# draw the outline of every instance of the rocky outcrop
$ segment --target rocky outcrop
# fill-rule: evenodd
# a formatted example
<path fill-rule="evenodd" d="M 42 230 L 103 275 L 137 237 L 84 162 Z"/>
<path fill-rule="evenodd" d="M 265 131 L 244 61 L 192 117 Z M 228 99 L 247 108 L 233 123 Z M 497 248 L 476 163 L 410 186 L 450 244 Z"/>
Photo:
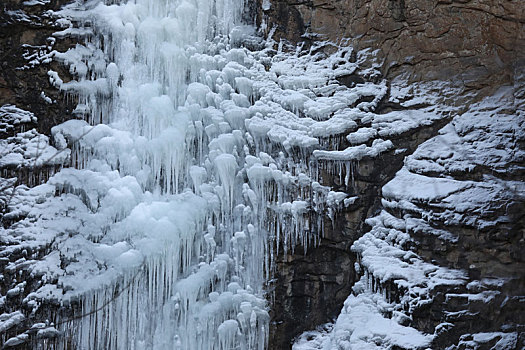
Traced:
<path fill-rule="evenodd" d="M 293 337 L 308 329 L 312 329 L 335 318 L 339 313 L 343 303 L 360 276 L 355 270 L 357 255 L 350 249 L 353 243 L 365 232 L 370 229 L 365 220 L 379 211 L 381 207 L 381 189 L 396 173 L 402 167 L 405 156 L 414 152 L 418 145 L 435 135 L 450 119 L 446 116 L 431 124 L 418 127 L 392 137 L 395 151 L 388 152 L 376 157 L 368 157 L 351 163 L 351 175 L 351 184 L 345 184 L 345 180 L 327 170 L 319 172 L 322 183 L 338 191 L 347 192 L 355 201 L 341 212 L 336 214 L 333 220 L 325 219 L 323 236 L 318 246 L 309 247 L 305 255 L 302 248 L 297 248 L 295 254 L 281 257 L 275 278 L 275 301 L 272 306 L 271 312 L 273 319 L 271 327 L 270 349 L 288 348 Z M 392 109 L 388 102 L 391 96 L 386 96 L 383 103 L 378 107 L 378 113 L 384 113 Z M 397 105 L 397 110 L 404 110 L 408 112 L 414 108 Z M 339 148 L 352 147 L 347 140 Z"/>
<path fill-rule="evenodd" d="M 281 0 L 272 0 L 269 9 L 260 11 L 259 19 L 268 34 L 275 27 L 275 37 L 288 39 L 293 42 L 315 39 L 326 39 L 334 42 L 353 45 L 357 49 L 375 50 L 385 76 L 392 77 L 403 75 L 411 81 L 438 79 L 447 80 L 454 76 L 457 82 L 473 89 L 505 83 L 512 83 L 515 69 L 525 63 L 525 9 L 522 1 L 462 0 L 423 1 L 419 0 L 344 0 L 338 1 L 308 0 L 301 1 Z"/>
<path fill-rule="evenodd" d="M 48 72 L 55 71 L 65 79 L 71 76 L 66 66 L 53 59 L 55 51 L 65 51 L 76 44 L 74 38 L 57 37 L 52 34 L 64 29 L 53 14 L 70 0 L 37 0 L 31 1 L 9 0 L 2 3 L 0 10 L 0 135 L 3 147 L 0 151 L 0 175 L 5 178 L 17 178 L 16 185 L 23 184 L 31 187 L 45 182 L 60 166 L 58 160 L 64 157 L 53 153 L 54 148 L 50 147 L 50 131 L 52 127 L 72 118 L 72 111 L 76 104 L 76 98 L 64 94 L 53 85 Z M 10 156 L 6 158 L 6 154 L 17 154 L 17 157 Z M 0 206 L 1 212 L 4 213 L 4 207 Z"/>
<path fill-rule="evenodd" d="M 466 271 L 466 277 L 457 284 L 432 286 L 424 281 L 425 302 L 397 306 L 388 316 L 395 312 L 404 324 L 427 333 L 437 333 L 432 348 L 466 348 L 477 339 L 476 334 L 489 331 L 496 335 L 484 338 L 492 346 L 512 332 L 523 332 L 523 280 L 520 276 L 524 263 L 520 253 L 523 249 L 524 206 L 521 197 L 512 195 L 513 181 L 523 178 L 523 135 L 517 130 L 505 130 L 505 118 L 522 118 L 523 100 L 524 25 L 523 6 L 518 0 L 499 3 L 478 0 L 425 2 L 413 0 L 329 1 L 273 1 L 260 1 L 259 23 L 266 32 L 293 42 L 305 40 L 310 44 L 324 38 L 340 44 L 351 45 L 369 54 L 341 56 L 342 65 L 359 61 L 359 69 L 333 78 L 329 68 L 323 73 L 327 80 L 312 90 L 289 87 L 283 79 L 275 97 L 285 110 L 301 116 L 316 111 L 297 107 L 292 95 L 279 99 L 292 90 L 318 102 L 328 98 L 331 105 L 338 104 L 337 91 L 368 89 L 373 84 L 374 93 L 362 95 L 344 107 L 360 109 L 368 118 L 356 117 L 354 144 L 342 134 L 320 142 L 322 152 L 362 147 L 372 149 L 380 137 L 391 143 L 391 147 L 374 155 L 340 162 L 318 161 L 320 184 L 349 195 L 342 211 L 325 220 L 321 243 L 304 253 L 302 247 L 296 247 L 295 252 L 276 258 L 277 271 L 274 281 L 270 349 L 286 349 L 294 336 L 336 317 L 346 298 L 370 266 L 362 261 L 364 250 L 352 248 L 356 241 L 368 234 L 361 243 L 381 241 L 383 232 L 397 232 L 408 240 L 395 248 L 406 249 L 408 257 L 399 263 L 416 265 L 408 252 L 416 253 L 423 263 Z M 50 128 L 71 117 L 71 103 L 49 83 L 48 69 L 56 70 L 62 78 L 67 75 L 62 66 L 48 58 L 53 48 L 63 52 L 70 43 L 50 37 L 58 28 L 44 11 L 60 7 L 61 1 L 27 1 L 7 1 L 1 14 L 2 32 L 0 36 L 2 69 L 0 77 L 0 105 L 15 104 L 34 113 L 37 118 L 29 117 L 26 128 L 37 127 L 41 133 L 49 133 Z M 18 311 L 25 295 L 35 288 L 25 262 L 39 259 L 48 252 L 52 242 L 45 242 L 39 249 L 19 249 L 0 261 L 6 271 L 0 290 L 4 296 L 2 325 L 10 331 L 2 336 L 14 345 L 28 341 L 15 335 L 54 337 L 56 329 L 45 324 L 21 334 L 33 322 L 50 318 L 54 306 L 41 308 L 26 321 Z M 399 170 L 438 181 L 444 177 L 459 182 L 459 190 L 451 194 L 468 199 L 469 191 L 479 187 L 494 197 L 482 197 L 477 205 L 451 209 L 442 203 L 446 197 L 405 199 L 403 191 L 384 193 L 385 185 L 399 180 Z M 482 124 L 462 129 L 459 155 L 451 151 L 440 154 L 431 152 L 436 135 L 448 134 L 443 127 L 470 110 L 474 102 L 495 92 L 503 84 L 513 85 L 510 95 L 517 99 L 515 104 L 496 99 L 489 106 L 478 109 L 485 115 L 503 116 L 501 129 Z M 393 278 L 384 278 L 369 273 L 373 291 L 383 291 L 393 303 L 405 298 L 414 301 L 413 290 L 398 286 Z M 306 61 L 326 58 L 335 49 L 330 46 L 314 47 Z M 41 204 L 46 194 L 26 194 L 26 207 Z M 15 128 L 4 131 L 10 138 L 22 131 Z M 446 80 L 448 85 L 425 83 L 434 80 Z M 365 129 L 373 136 L 360 141 Z M 418 118 L 427 114 L 438 116 L 432 119 Z M 476 141 L 489 140 L 480 149 Z M 384 212 L 388 222 L 377 219 Z M 466 163 L 470 165 L 463 168 L 452 165 Z M 515 344 L 524 345 L 522 336 Z M 410 287 L 421 287 L 416 280 Z M 464 159 L 461 154 L 476 154 Z M 417 182 L 405 181 L 404 187 Z M 394 132 L 398 125 L 406 129 Z M 21 199 L 27 191 L 22 187 Z M 516 156 L 506 158 L 505 152 Z M 24 177 L 21 182 L 32 182 Z"/>
<path fill-rule="evenodd" d="M 60 76 L 65 78 L 69 76 L 69 72 L 66 66 L 53 59 L 52 50 L 64 51 L 75 44 L 73 39 L 58 39 L 51 34 L 63 29 L 56 23 L 56 19 L 47 11 L 58 10 L 70 0 L 35 0 L 31 1 L 15 0 L 3 1 L 0 10 L 0 105 L 10 104 L 31 112 L 37 116 L 35 124 L 39 132 L 49 135 L 51 127 L 71 118 L 71 112 L 76 104 L 74 98 L 65 95 L 55 88 L 50 82 L 48 71 L 53 70 L 59 72 Z"/>

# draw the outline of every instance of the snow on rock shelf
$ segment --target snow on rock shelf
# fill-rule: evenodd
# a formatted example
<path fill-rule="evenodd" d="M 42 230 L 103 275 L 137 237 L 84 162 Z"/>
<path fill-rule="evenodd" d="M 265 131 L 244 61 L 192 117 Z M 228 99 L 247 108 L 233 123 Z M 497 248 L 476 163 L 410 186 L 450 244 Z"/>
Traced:
<path fill-rule="evenodd" d="M 459 349 L 514 349 L 519 347 L 519 337 L 523 330 L 519 315 L 524 308 L 519 277 L 524 265 L 519 252 L 523 244 L 516 232 L 520 226 L 518 206 L 523 205 L 525 198 L 525 183 L 517 180 L 523 172 L 523 149 L 524 100 L 513 87 L 502 87 L 497 92 L 470 106 L 466 112 L 458 115 L 439 131 L 438 135 L 421 144 L 413 154 L 405 158 L 405 166 L 382 189 L 382 212 L 366 222 L 372 228 L 353 243 L 352 250 L 359 256 L 355 271 L 363 277 L 355 285 L 335 323 L 318 330 L 303 333 L 294 344 L 294 350 L 315 349 L 392 348 L 415 349 L 436 348 Z M 507 235 L 507 240 L 498 239 L 496 235 Z"/>
<path fill-rule="evenodd" d="M 53 147 L 50 143 L 49 137 L 40 133 L 35 129 L 37 118 L 34 114 L 11 105 L 0 106 L 0 134 L 2 138 L 0 141 L 0 167 L 2 178 L 18 178 L 19 183 L 24 183 L 32 186 L 44 182 L 69 160 L 70 149 L 60 151 Z"/>

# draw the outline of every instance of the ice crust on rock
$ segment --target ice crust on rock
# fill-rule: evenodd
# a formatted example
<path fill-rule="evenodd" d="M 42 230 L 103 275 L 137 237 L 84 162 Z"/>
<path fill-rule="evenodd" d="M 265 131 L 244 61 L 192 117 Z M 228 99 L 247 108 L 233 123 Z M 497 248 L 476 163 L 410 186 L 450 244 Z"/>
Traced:
<path fill-rule="evenodd" d="M 11 131 L 16 127 L 25 124 L 29 123 L 36 122 L 37 118 L 34 114 L 16 107 L 12 105 L 4 105 L 0 107 L 0 133 L 5 134 Z M 20 131 L 25 131 L 24 129 Z"/>
<path fill-rule="evenodd" d="M 39 133 L 34 129 L 28 131 L 17 133 L 15 136 L 0 140 L 0 167 L 4 168 L 13 167 L 11 168 L 30 167 L 40 167 L 48 165 L 56 165 L 63 164 L 69 155 L 69 150 L 60 152 L 54 147 L 49 145 L 49 137 Z"/>
<path fill-rule="evenodd" d="M 68 150 L 60 151 L 51 145 L 49 138 L 45 135 L 41 134 L 33 127 L 37 120 L 35 115 L 27 111 L 18 108 L 12 105 L 4 105 L 0 107 L 0 135 L 6 135 L 0 141 L 0 168 L 9 168 L 11 169 L 51 167 L 65 163 L 68 159 L 70 151 Z"/>
<path fill-rule="evenodd" d="M 373 142 L 371 147 L 364 145 L 349 147 L 342 151 L 314 151 L 313 155 L 318 159 L 325 160 L 348 161 L 359 161 L 365 157 L 374 158 L 380 154 L 393 148 L 393 143 L 389 140 L 385 141 L 381 139 L 377 139 Z"/>
<path fill-rule="evenodd" d="M 293 346 L 294 350 L 333 349 L 374 349 L 396 347 L 415 349 L 423 349 L 433 346 L 433 341 L 448 328 L 455 327 L 454 322 L 461 314 L 471 317 L 479 314 L 479 305 L 487 304 L 501 296 L 501 288 L 509 281 L 504 278 L 493 278 L 489 269 L 485 277 L 469 282 L 466 270 L 449 268 L 425 261 L 413 251 L 417 243 L 412 236 L 417 235 L 434 237 L 443 244 L 457 244 L 462 238 L 448 228 L 467 227 L 478 233 L 498 227 L 503 230 L 512 223 L 512 213 L 506 209 L 514 203 L 522 203 L 525 197 L 524 182 L 508 178 L 522 172 L 523 151 L 519 148 L 524 139 L 522 128 L 524 122 L 523 103 L 512 87 L 503 87 L 493 94 L 470 106 L 469 110 L 458 114 L 439 131 L 438 135 L 421 144 L 412 155 L 405 158 L 405 163 L 392 180 L 382 187 L 382 212 L 366 221 L 372 229 L 354 242 L 351 249 L 359 255 L 355 271 L 362 276 L 353 289 L 336 321 L 322 329 L 302 333 Z M 447 349 L 479 348 L 510 349 L 517 346 L 519 332 L 514 331 L 513 325 L 504 325 L 500 331 L 468 334 L 462 334 L 456 343 Z M 436 326 L 433 334 L 425 334 L 405 325 L 411 323 L 412 312 L 431 303 L 438 292 L 444 294 L 442 323 Z M 381 134 L 372 124 L 372 128 L 360 129 L 346 137 L 353 144 L 368 143 L 370 138 Z M 455 299 L 465 301 L 460 311 L 447 309 Z M 392 89 L 391 99 L 402 92 Z M 502 215 L 494 215 L 499 210 Z M 473 263 L 469 268 L 477 268 Z M 404 128 L 402 121 L 398 126 Z"/>
<path fill-rule="evenodd" d="M 519 102 L 514 98 L 512 87 L 502 87 L 492 95 L 472 105 L 468 111 L 456 117 L 440 131 L 438 136 L 429 140 L 412 155 L 407 158 L 406 166 L 414 173 L 443 177 L 454 175 L 462 172 L 471 173 L 483 167 L 490 167 L 499 176 L 508 171 L 513 172 L 519 170 L 519 164 L 523 162 L 524 152 L 516 146 L 525 138 L 524 131 L 525 116 Z"/>
<path fill-rule="evenodd" d="M 394 346 L 413 349 L 426 349 L 431 343 L 433 335 L 424 334 L 414 328 L 399 323 L 410 318 L 412 311 L 421 304 L 427 303 L 431 297 L 430 291 L 436 287 L 461 285 L 465 283 L 466 275 L 463 271 L 444 268 L 425 262 L 408 248 L 412 240 L 406 232 L 406 223 L 384 211 L 378 216 L 367 220 L 367 224 L 372 225 L 372 230 L 353 243 L 352 250 L 359 255 L 359 272 L 362 276 L 361 280 L 354 285 L 352 294 L 348 297 L 340 314 L 329 332 L 305 332 L 294 344 L 293 350 L 318 349 L 347 349 L 356 347 L 364 349 L 382 349 Z M 391 295 L 392 290 L 387 287 L 391 281 L 403 293 L 400 301 L 396 302 Z"/>
<path fill-rule="evenodd" d="M 324 350 L 341 349 L 387 349 L 395 346 L 407 349 L 423 349 L 430 345 L 432 337 L 421 333 L 414 328 L 403 326 L 384 315 L 392 312 L 394 306 L 383 299 L 382 295 L 368 291 L 360 293 L 356 296 L 352 295 L 346 300 L 342 310 L 335 323 L 329 332 L 307 332 L 297 339 L 293 346 L 293 350 L 313 350 L 320 349 Z M 358 284 L 366 283 L 361 280 Z"/>

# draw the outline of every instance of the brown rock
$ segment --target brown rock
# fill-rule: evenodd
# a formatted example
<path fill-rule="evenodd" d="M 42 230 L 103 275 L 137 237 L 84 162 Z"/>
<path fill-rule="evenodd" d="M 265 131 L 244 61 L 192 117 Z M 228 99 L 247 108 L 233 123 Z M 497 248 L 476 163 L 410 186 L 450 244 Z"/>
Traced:
<path fill-rule="evenodd" d="M 11 104 L 34 113 L 38 119 L 37 130 L 42 133 L 49 134 L 51 127 L 71 118 L 71 111 L 76 104 L 74 99 L 68 98 L 49 83 L 48 70 L 55 70 L 64 78 L 70 76 L 67 68 L 55 62 L 32 65 L 24 56 L 33 54 L 41 50 L 48 52 L 60 46 L 60 50 L 64 50 L 75 44 L 69 40 L 63 40 L 50 49 L 46 48 L 51 44 L 49 39 L 53 33 L 62 29 L 55 25 L 53 19 L 45 15 L 45 11 L 58 9 L 70 0 L 53 0 L 45 5 L 25 6 L 21 0 L 9 0 L 2 3 L 0 10 L 0 61 L 2 65 L 0 69 L 0 105 Z M 11 16 L 8 11 L 24 11 L 28 17 L 29 21 L 23 21 Z M 41 96 L 42 92 L 55 102 L 47 103 Z"/>
<path fill-rule="evenodd" d="M 383 59 L 383 72 L 388 78 L 404 74 L 414 81 L 458 76 L 458 81 L 464 81 L 464 85 L 477 87 L 512 82 L 513 72 L 525 59 L 525 2 L 518 0 L 501 1 L 488 0 L 440 1 L 436 2 L 416 0 L 376 0 L 306 1 L 274 0 L 269 11 L 259 14 L 259 22 L 264 18 L 268 25 L 268 31 L 276 27 L 276 36 L 294 42 L 305 40 L 304 32 L 339 43 L 346 38 L 358 49 L 370 48 L 378 51 L 379 57 Z"/>

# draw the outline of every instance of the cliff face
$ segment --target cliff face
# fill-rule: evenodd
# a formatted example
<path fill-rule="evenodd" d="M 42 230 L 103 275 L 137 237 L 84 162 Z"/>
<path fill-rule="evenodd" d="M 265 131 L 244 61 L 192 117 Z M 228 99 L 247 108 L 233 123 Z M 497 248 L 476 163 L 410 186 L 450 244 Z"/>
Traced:
<path fill-rule="evenodd" d="M 270 349 L 285 349 L 296 336 L 336 317 L 340 312 L 344 302 L 367 268 L 361 260 L 366 251 L 350 248 L 369 231 L 396 230 L 410 235 L 410 250 L 426 261 L 445 267 L 465 270 L 466 278 L 458 285 L 429 289 L 426 301 L 408 311 L 404 323 L 427 333 L 439 333 L 432 348 L 439 349 L 473 339 L 472 333 L 501 330 L 523 332 L 523 306 L 524 282 L 522 277 L 525 221 L 523 199 L 507 191 L 514 185 L 511 181 L 525 177 L 523 151 L 525 136 L 518 128 L 506 128 L 509 118 L 523 119 L 525 43 L 525 10 L 522 1 L 467 1 L 378 0 L 308 1 L 272 0 L 269 7 L 260 3 L 250 10 L 257 12 L 258 23 L 268 34 L 275 28 L 274 39 L 284 38 L 293 43 L 305 40 L 310 44 L 321 38 L 370 52 L 359 58 L 354 54 L 351 60 L 359 60 L 361 68 L 330 83 L 353 88 L 362 83 L 379 83 L 385 78 L 387 88 L 373 109 L 375 121 L 359 120 L 356 128 L 376 132 L 371 139 L 353 144 L 343 136 L 334 144 L 341 150 L 354 145 L 372 147 L 383 127 L 381 116 L 392 112 L 433 113 L 436 105 L 439 118 L 408 127 L 405 131 L 380 137 L 392 142 L 393 148 L 379 156 L 364 158 L 349 165 L 339 165 L 339 172 L 320 169 L 320 182 L 355 199 L 331 220 L 325 219 L 322 243 L 303 254 L 301 246 L 296 248 L 296 253 L 278 257 L 275 283 Z M 49 82 L 48 70 L 57 71 L 62 78 L 68 76 L 68 70 L 56 61 L 48 60 L 51 50 L 65 51 L 77 38 L 57 38 L 50 35 L 60 29 L 45 12 L 60 8 L 66 1 L 59 0 L 24 2 L 20 0 L 5 1 L 0 17 L 0 47 L 2 67 L 0 74 L 0 105 L 14 104 L 35 114 L 25 129 L 36 127 L 40 133 L 48 134 L 51 127 L 71 118 L 74 101 L 70 101 Z M 444 197 L 411 199 L 393 191 L 385 194 L 384 186 L 394 180 L 411 189 L 419 177 L 453 180 L 460 203 L 469 201 L 479 186 L 489 193 L 475 203 L 455 208 L 442 205 Z M 18 251 L 2 261 L 0 266 L 16 266 L 4 274 L 0 289 L 2 296 L 19 280 L 32 280 L 22 261 L 25 257 L 47 254 L 49 246 L 29 251 Z M 441 128 L 472 110 L 472 118 L 498 117 L 497 122 L 474 125 L 455 120 L 459 135 L 445 153 L 434 152 L 437 135 L 451 136 Z M 393 300 L 400 299 L 414 291 L 409 288 L 402 290 L 391 279 L 372 276 L 373 284 Z M 29 283 L 20 294 L 11 293 L 2 312 L 13 312 L 21 307 L 23 296 L 34 287 Z M 490 103 L 470 108 L 481 98 L 491 96 L 504 84 L 509 88 Z M 10 173 L 13 169 L 2 169 L 9 177 L 18 175 L 21 183 L 31 183 L 27 175 Z M 50 308 L 43 308 L 31 321 L 49 318 Z M 376 98 L 372 94 L 356 100 L 352 107 L 370 102 Z M 445 81 L 458 90 L 448 90 L 439 84 L 420 86 L 433 81 Z M 29 325 L 22 322 L 8 332 L 12 337 Z M 388 123 L 400 125 L 408 121 L 391 119 Z M 435 235 L 430 232 L 449 232 L 451 237 Z M 403 221 L 419 224 L 400 228 Z M 395 176 L 401 168 L 407 180 Z M 501 284 L 489 282 L 498 278 L 508 281 Z M 333 48 L 326 46 L 320 50 L 332 54 Z M 431 102 L 419 97 L 437 95 Z M 408 158 L 412 167 L 403 168 Z M 11 130 L 8 137 L 22 130 Z M 523 345 L 522 334 L 516 343 Z M 489 302 L 479 299 L 488 295 Z"/>
<path fill-rule="evenodd" d="M 504 115 L 518 123 L 522 120 L 525 61 L 525 5 L 520 1 L 465 0 L 461 1 L 378 0 L 302 1 L 273 0 L 269 3 L 260 1 L 258 21 L 262 28 L 276 40 L 284 39 L 292 43 L 326 40 L 369 52 L 368 64 L 381 72 L 375 79 L 387 79 L 389 87 L 399 84 L 410 89 L 417 96 L 417 85 L 442 81 L 458 89 L 453 93 L 435 92 L 445 98 L 437 102 L 443 106 L 463 106 L 440 122 L 400 136 L 393 141 L 403 153 L 374 159 L 356 164 L 351 177 L 356 183 L 352 190 L 360 199 L 335 220 L 335 225 L 327 224 L 323 242 L 305 255 L 288 256 L 280 265 L 273 312 L 271 348 L 280 348 L 303 330 L 312 329 L 338 315 L 344 300 L 360 277 L 353 269 L 360 258 L 349 249 L 370 227 L 364 221 L 384 209 L 385 197 L 381 188 L 395 177 L 407 159 L 417 158 L 424 148 L 412 155 L 424 141 L 436 143 L 434 135 L 455 117 L 482 118 L 480 113 L 470 112 L 478 99 L 489 98 L 511 107 L 504 112 L 495 106 L 487 107 L 487 113 L 496 116 Z M 516 198 L 508 187 L 509 196 L 495 197 L 466 212 L 459 208 L 451 210 L 461 217 L 471 216 L 476 221 L 494 222 L 486 227 L 451 220 L 437 219 L 435 203 L 412 201 L 413 208 L 387 208 L 388 212 L 397 218 L 418 217 L 430 228 L 450 232 L 458 239 L 454 242 L 429 234 L 423 226 L 407 228 L 413 243 L 410 249 L 429 262 L 466 271 L 471 286 L 487 278 L 507 278 L 510 282 L 496 288 L 497 297 L 490 302 L 472 301 L 462 293 L 474 293 L 470 287 L 439 288 L 431 292 L 431 302 L 414 309 L 409 324 L 427 333 L 439 333 L 435 327 L 445 321 L 455 325 L 435 338 L 433 348 L 445 348 L 469 339 L 468 333 L 499 331 L 511 322 L 522 332 L 524 303 L 518 301 L 525 292 L 522 270 L 524 262 L 519 251 L 523 249 L 524 221 L 523 199 Z M 500 181 L 523 179 L 523 160 L 521 156 L 498 166 L 483 160 L 481 155 L 470 153 L 472 140 L 450 147 L 464 161 L 477 163 L 469 171 L 462 167 L 451 172 L 440 166 L 410 170 L 432 178 L 450 177 L 458 181 L 482 181 L 493 174 Z M 403 110 L 390 93 L 375 111 L 380 114 L 395 110 Z M 376 288 L 400 298 L 405 292 L 394 288 L 390 282 L 381 281 Z M 363 71 L 341 79 L 339 83 L 354 84 L 370 79 Z M 490 132 L 498 134 L 491 124 L 479 127 L 474 138 L 481 143 Z M 492 98 L 501 86 L 511 87 L 510 100 Z M 514 153 L 523 148 L 523 138 L 518 136 L 514 145 Z M 323 180 L 333 186 L 337 179 L 326 173 Z M 504 138 L 490 147 L 506 149 Z M 484 293 L 492 287 L 480 288 Z M 342 186 L 339 190 L 349 191 Z"/>
<path fill-rule="evenodd" d="M 51 70 L 58 72 L 61 77 L 66 78 L 70 75 L 67 67 L 53 59 L 53 50 L 64 51 L 75 44 L 75 38 L 55 38 L 52 34 L 63 29 L 55 20 L 49 11 L 57 11 L 70 0 L 43 0 L 39 1 L 7 0 L 0 5 L 0 139 L 2 143 L 0 147 L 0 230 L 15 224 L 23 217 L 24 213 L 13 213 L 7 208 L 18 203 L 17 196 L 27 188 L 43 183 L 57 170 L 61 168 L 64 157 L 49 143 L 50 128 L 72 118 L 72 110 L 76 104 L 74 97 L 67 96 L 53 86 L 47 73 Z M 0 311 L 2 315 L 1 339 L 0 344 L 6 348 L 13 346 L 30 349 L 31 345 L 24 344 L 27 338 L 15 336 L 31 326 L 34 322 L 49 319 L 51 310 L 56 307 L 45 308 L 27 318 L 20 311 L 30 314 L 29 310 L 23 306 L 23 298 L 37 288 L 39 282 L 26 267 L 25 261 L 45 255 L 50 249 L 49 245 L 37 246 L 26 249 L 10 249 L 12 243 L 5 235 L 0 238 L 1 254 L 0 270 L 2 276 L 0 280 L 0 293 L 4 296 L 1 300 Z M 34 329 L 30 333 L 35 337 L 38 330 Z M 11 337 L 15 337 L 9 344 L 5 341 Z M 5 157 L 11 153 L 14 157 Z M 13 289 L 14 284 L 20 287 Z"/>
<path fill-rule="evenodd" d="M 30 139 L 36 140 L 35 135 L 41 134 L 42 140 L 48 136 L 52 127 L 72 118 L 72 111 L 76 105 L 76 96 L 68 96 L 52 85 L 48 71 L 55 71 L 64 79 L 70 77 L 69 69 L 60 62 L 53 59 L 55 51 L 64 52 L 76 44 L 76 38 L 56 36 L 52 35 L 63 29 L 52 13 L 71 1 L 65 0 L 33 1 L 9 0 L 2 3 L 0 14 L 0 106 L 15 106 L 33 114 L 33 119 L 24 121 L 9 131 L 0 134 L 3 138 L 12 137 L 14 141 L 18 132 L 34 129 L 31 135 L 27 134 L 23 137 L 30 143 Z M 32 186 L 44 182 L 55 167 L 46 165 L 35 167 L 22 166 L 3 161 L 0 165 L 0 170 L 5 177 L 17 177 L 19 182 Z M 1 112 L 0 123 L 9 124 L 9 113 Z"/>
<path fill-rule="evenodd" d="M 492 86 L 505 82 L 513 82 L 514 70 L 525 62 L 525 13 L 522 1 L 458 0 L 425 1 L 417 0 L 359 0 L 305 1 L 272 0 L 270 8 L 261 14 L 260 21 L 266 21 L 266 33 L 276 26 L 276 36 L 295 42 L 310 38 L 331 40 L 336 43 L 347 42 L 358 50 L 363 49 L 377 50 L 383 72 L 386 77 L 405 75 L 409 80 L 449 79 L 454 76 L 461 83 L 470 88 L 480 88 L 484 86 Z"/>

